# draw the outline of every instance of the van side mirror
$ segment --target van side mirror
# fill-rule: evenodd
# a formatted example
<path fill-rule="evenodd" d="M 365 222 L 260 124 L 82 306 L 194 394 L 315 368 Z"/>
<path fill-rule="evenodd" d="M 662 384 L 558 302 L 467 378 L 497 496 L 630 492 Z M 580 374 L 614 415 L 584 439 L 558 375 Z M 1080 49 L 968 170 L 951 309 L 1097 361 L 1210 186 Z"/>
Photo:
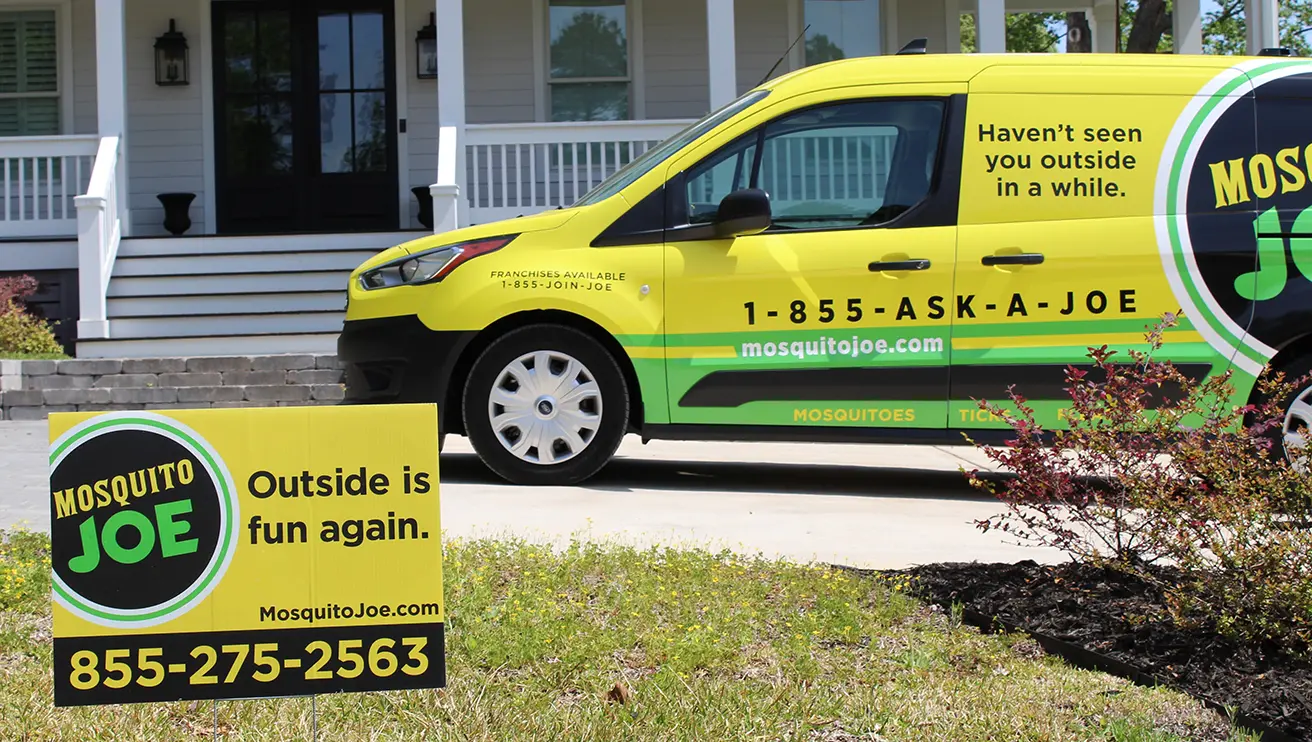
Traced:
<path fill-rule="evenodd" d="M 729 193 L 720 203 L 714 224 L 715 233 L 718 238 L 731 238 L 756 234 L 764 231 L 772 225 L 772 216 L 769 197 L 762 189 L 748 188 Z"/>

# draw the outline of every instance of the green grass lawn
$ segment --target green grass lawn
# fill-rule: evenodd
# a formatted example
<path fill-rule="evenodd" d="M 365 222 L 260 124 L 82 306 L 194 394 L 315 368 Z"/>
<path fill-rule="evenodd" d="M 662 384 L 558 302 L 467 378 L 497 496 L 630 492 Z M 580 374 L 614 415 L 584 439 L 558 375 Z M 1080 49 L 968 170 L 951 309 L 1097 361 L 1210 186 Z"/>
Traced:
<path fill-rule="evenodd" d="M 858 740 L 1085 740 L 1148 741 L 1249 739 L 1190 699 L 1166 690 L 1140 688 L 1109 676 L 1071 669 L 1027 640 L 983 635 L 909 598 L 906 583 L 855 576 L 838 570 L 693 550 L 645 549 L 577 543 L 560 553 L 518 541 L 449 541 L 446 545 L 448 686 L 445 690 L 326 696 L 317 699 L 319 740 L 793 740 L 847 742 Z M 42 535 L 11 531 L 0 549 L 0 738 L 29 740 L 174 740 L 208 738 L 213 730 L 211 702 L 63 709 L 52 707 L 48 540 Z M 308 739 L 311 726 L 309 699 L 219 702 L 219 733 L 227 739 L 272 740 Z M 628 704 L 608 699 L 618 683 L 630 691 Z"/>

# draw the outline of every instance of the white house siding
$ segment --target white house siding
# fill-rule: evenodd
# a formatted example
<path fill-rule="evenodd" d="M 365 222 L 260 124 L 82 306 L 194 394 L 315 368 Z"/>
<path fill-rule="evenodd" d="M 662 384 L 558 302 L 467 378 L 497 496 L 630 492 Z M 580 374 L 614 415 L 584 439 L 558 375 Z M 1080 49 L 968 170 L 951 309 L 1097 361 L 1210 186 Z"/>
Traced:
<path fill-rule="evenodd" d="M 194 233 L 213 232 L 212 215 L 206 213 L 204 162 L 204 97 L 213 94 L 203 84 L 203 69 L 213 62 L 201 53 L 211 45 L 202 40 L 202 13 L 208 13 L 210 4 L 201 0 L 127 0 L 127 73 L 130 194 L 134 234 L 144 236 L 163 234 L 163 210 L 155 196 L 166 191 L 196 192 L 191 211 Z M 545 53 L 546 38 L 535 41 L 534 33 L 545 34 L 545 17 L 535 24 L 534 15 L 545 10 L 542 0 L 467 0 L 465 10 L 466 92 L 468 123 L 532 122 L 547 111 L 537 111 L 539 77 L 547 59 L 535 60 L 535 53 Z M 643 0 L 641 7 L 641 63 L 645 118 L 696 118 L 709 108 L 706 14 L 704 0 Z M 437 81 L 416 79 L 414 37 L 428 21 L 432 0 L 395 0 L 403 31 L 395 46 L 400 57 L 398 82 L 405 92 L 405 161 L 401 163 L 403 186 L 430 185 L 436 168 L 438 130 Z M 736 75 L 740 93 L 758 84 L 787 48 L 800 25 L 789 18 L 800 7 L 795 0 L 738 0 L 735 4 Z M 95 45 L 95 0 L 71 0 L 72 14 L 75 132 L 96 132 Z M 192 85 L 163 89 L 154 84 L 153 39 L 166 30 L 172 17 L 191 44 Z M 897 14 L 901 37 L 926 36 L 941 47 L 945 16 L 942 6 L 917 0 L 889 0 L 899 2 Z M 407 202 L 410 219 L 402 227 L 417 228 L 417 204 L 407 189 L 398 195 Z M 786 60 L 774 74 L 786 73 L 793 66 Z"/>
<path fill-rule="evenodd" d="M 464 8 L 464 39 L 466 78 L 466 121 L 470 124 L 528 122 L 535 121 L 535 97 L 533 0 L 466 0 Z"/>
<path fill-rule="evenodd" d="M 737 62 L 737 86 L 740 94 L 756 87 L 784 53 L 793 40 L 790 36 L 789 16 L 795 7 L 790 0 L 736 0 L 735 5 L 735 39 Z M 787 59 L 773 73 L 777 76 L 791 69 Z"/>
<path fill-rule="evenodd" d="M 416 77 L 416 58 L 415 39 L 420 30 L 427 24 L 435 4 L 427 0 L 396 0 L 396 14 L 405 20 L 405 32 L 396 44 L 397 54 L 405 60 L 399 70 L 398 87 L 404 87 L 406 94 L 406 110 L 400 114 L 406 118 L 407 134 L 400 135 L 406 144 L 407 160 L 399 164 L 403 172 L 408 175 L 408 187 L 428 186 L 435 180 L 438 146 L 437 80 L 421 80 Z M 418 219 L 418 203 L 409 192 L 401 194 L 408 205 L 409 221 L 401 227 L 421 229 Z"/>
<path fill-rule="evenodd" d="M 707 17 L 705 0 L 643 0 L 643 38 L 645 78 L 645 118 L 652 119 L 699 118 L 709 111 L 709 84 L 707 36 Z M 716 33 L 732 33 L 732 29 L 717 29 Z"/>
<path fill-rule="evenodd" d="M 94 134 L 98 132 L 97 100 L 96 94 L 95 19 L 95 0 L 71 0 L 72 43 L 74 120 L 72 134 Z"/>
<path fill-rule="evenodd" d="M 190 212 L 196 234 L 206 229 L 202 96 L 210 93 L 199 83 L 202 79 L 200 65 L 210 61 L 200 59 L 201 35 L 201 3 L 170 0 L 128 0 L 126 10 L 126 48 L 129 186 L 134 235 L 141 236 L 167 234 L 162 225 L 163 209 L 156 197 L 160 193 L 176 191 L 192 192 L 197 195 Z M 153 45 L 156 38 L 168 29 L 171 18 L 176 20 L 178 30 L 187 36 L 191 50 L 191 84 L 184 87 L 160 87 L 155 84 Z"/>

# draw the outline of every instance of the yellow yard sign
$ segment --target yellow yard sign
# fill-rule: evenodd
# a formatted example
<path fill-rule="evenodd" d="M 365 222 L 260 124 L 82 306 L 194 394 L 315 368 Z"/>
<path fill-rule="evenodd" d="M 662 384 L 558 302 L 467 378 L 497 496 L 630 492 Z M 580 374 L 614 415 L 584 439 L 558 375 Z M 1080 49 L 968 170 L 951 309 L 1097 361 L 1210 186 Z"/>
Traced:
<path fill-rule="evenodd" d="M 54 596 L 54 684 L 56 706 L 199 699 L 244 698 L 441 687 L 445 679 L 436 407 L 431 405 L 354 406 L 56 414 L 50 416 L 51 525 Z"/>

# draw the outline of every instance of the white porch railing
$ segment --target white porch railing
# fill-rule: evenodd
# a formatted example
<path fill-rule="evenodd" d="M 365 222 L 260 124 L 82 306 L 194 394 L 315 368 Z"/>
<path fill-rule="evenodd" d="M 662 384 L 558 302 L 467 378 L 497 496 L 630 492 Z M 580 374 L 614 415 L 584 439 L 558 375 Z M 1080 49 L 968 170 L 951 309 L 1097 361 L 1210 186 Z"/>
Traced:
<path fill-rule="evenodd" d="M 93 136 L 21 137 L 0 138 L 0 237 L 46 237 L 73 236 L 79 228 L 74 199 L 84 192 L 89 182 L 100 138 Z"/>
<path fill-rule="evenodd" d="M 122 180 L 122 156 L 119 137 L 105 137 L 100 141 L 89 183 L 85 194 L 76 197 L 78 234 L 80 318 L 78 324 L 78 338 L 109 338 L 106 301 L 107 291 L 122 234 L 126 193 L 120 191 Z"/>
<path fill-rule="evenodd" d="M 432 187 L 435 233 L 468 223 L 476 225 L 567 206 L 647 150 L 683 129 L 688 121 L 627 121 L 465 125 L 462 143 L 456 126 L 445 126 L 440 129 L 438 179 Z M 841 130 L 815 134 L 788 135 L 768 142 L 762 155 L 761 187 L 770 193 L 773 208 L 780 214 L 821 201 L 849 208 L 853 213 L 875 210 L 883 201 L 896 138 L 896 132 Z M 690 193 L 710 204 L 722 198 L 732 188 L 733 167 L 717 167 L 689 185 Z M 463 170 L 463 190 L 455 176 Z"/>
<path fill-rule="evenodd" d="M 787 213 L 793 208 L 802 207 L 815 211 L 815 202 L 845 206 L 855 211 L 872 211 L 883 202 L 897 136 L 895 131 L 890 133 L 830 131 L 813 134 L 791 135 L 770 139 L 764 146 L 759 187 L 770 194 L 771 206 L 776 214 Z M 735 172 L 734 161 L 728 161 L 726 165 L 709 170 L 689 184 L 689 192 L 695 200 L 708 205 L 716 203 L 735 186 L 734 178 L 746 176 Z"/>
<path fill-rule="evenodd" d="M 659 120 L 655 121 L 584 122 L 467 125 L 465 129 L 466 185 L 471 222 L 476 224 L 535 213 L 571 204 L 603 180 L 650 148 L 683 129 L 691 121 Z"/>
<path fill-rule="evenodd" d="M 883 201 L 897 135 L 895 131 L 889 134 L 863 133 L 832 133 L 809 136 L 780 137 L 766 142 L 762 156 L 763 165 L 760 187 L 770 193 L 772 205 L 786 207 L 817 201 L 848 203 L 858 206 Z"/>

